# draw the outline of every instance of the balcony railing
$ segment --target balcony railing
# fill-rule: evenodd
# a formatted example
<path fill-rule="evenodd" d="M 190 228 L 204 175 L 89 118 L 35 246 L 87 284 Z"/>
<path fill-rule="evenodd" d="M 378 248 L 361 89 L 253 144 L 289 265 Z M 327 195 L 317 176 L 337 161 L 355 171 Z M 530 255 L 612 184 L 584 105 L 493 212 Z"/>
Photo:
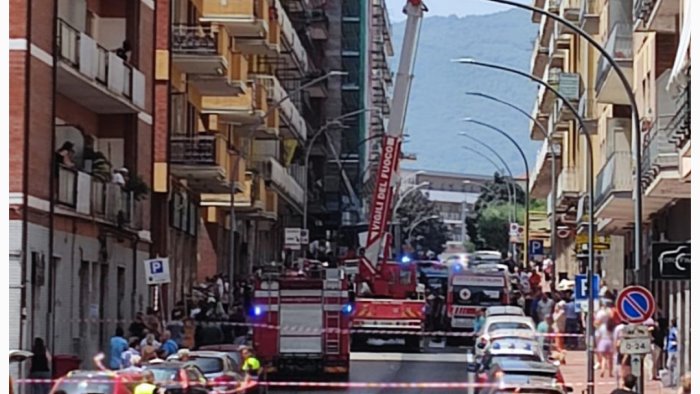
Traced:
<path fill-rule="evenodd" d="M 308 70 L 308 55 L 300 40 L 293 26 L 282 5 L 278 3 L 276 8 L 282 35 L 289 46 L 291 51 L 299 63 L 302 74 Z"/>
<path fill-rule="evenodd" d="M 634 9 L 634 16 L 635 20 L 640 20 L 646 23 L 648 21 L 655 4 L 657 0 L 634 0 L 633 11 Z"/>
<path fill-rule="evenodd" d="M 218 52 L 218 31 L 214 31 L 211 26 L 174 25 L 172 28 L 172 51 L 177 54 L 198 55 L 216 55 Z"/>
<path fill-rule="evenodd" d="M 631 25 L 626 23 L 618 23 L 613 28 L 608 37 L 605 47 L 605 51 L 611 54 L 616 62 L 631 65 L 633 57 L 633 30 Z M 600 56 L 597 66 L 597 73 L 595 87 L 597 93 L 600 91 L 606 78 L 611 71 L 612 67 L 610 63 L 605 58 Z"/>
<path fill-rule="evenodd" d="M 659 116 L 654 123 L 649 133 L 648 137 L 644 142 L 642 164 L 643 181 L 647 183 L 651 182 L 659 172 L 666 168 L 677 168 L 678 164 L 678 153 L 675 145 L 669 137 L 669 117 Z"/>
<path fill-rule="evenodd" d="M 60 166 L 58 173 L 58 188 L 56 197 L 59 204 L 68 206 L 74 209 L 77 214 L 84 214 L 110 222 L 120 227 L 126 227 L 137 230 L 142 228 L 142 203 L 136 200 L 133 192 L 125 190 L 121 185 L 107 182 L 96 176 L 76 169 Z"/>
<path fill-rule="evenodd" d="M 676 99 L 676 113 L 670 121 L 669 124 L 669 139 L 680 149 L 690 137 L 690 117 L 691 93 L 690 78 L 688 84 L 682 92 Z"/>
<path fill-rule="evenodd" d="M 580 27 L 589 34 L 598 34 L 599 32 L 600 19 L 597 0 L 582 0 L 579 19 L 580 23 Z"/>
<path fill-rule="evenodd" d="M 260 163 L 260 165 L 264 178 L 270 181 L 281 191 L 291 198 L 295 202 L 302 205 L 304 197 L 304 189 L 288 171 L 285 167 L 280 164 L 275 158 L 268 158 Z"/>
<path fill-rule="evenodd" d="M 300 138 L 304 140 L 307 138 L 307 130 L 306 123 L 298 109 L 291 100 L 285 98 L 289 95 L 275 76 L 269 75 L 258 75 L 256 77 L 259 83 L 261 83 L 267 92 L 268 98 L 272 104 L 279 103 L 279 108 L 283 115 L 286 119 L 291 128 L 293 128 Z"/>
<path fill-rule="evenodd" d="M 144 109 L 145 103 L 145 75 L 128 64 L 114 52 L 108 50 L 100 45 L 91 37 L 87 33 L 80 31 L 63 20 L 58 19 L 57 48 L 59 59 L 77 71 L 85 77 L 105 87 L 113 94 L 125 97 L 139 107 Z M 86 105 L 90 107 L 89 101 Z"/>
<path fill-rule="evenodd" d="M 598 206 L 608 198 L 612 193 L 619 192 L 631 192 L 632 190 L 634 181 L 632 167 L 632 155 L 628 149 L 623 151 L 614 151 L 608 158 L 604 166 L 596 177 L 596 182 L 595 205 Z"/>
<path fill-rule="evenodd" d="M 171 159 L 170 161 L 174 164 L 210 166 L 218 166 L 221 159 L 221 151 L 218 147 L 217 140 L 223 137 L 216 135 L 202 135 L 200 136 L 191 136 L 173 137 L 170 139 Z"/>

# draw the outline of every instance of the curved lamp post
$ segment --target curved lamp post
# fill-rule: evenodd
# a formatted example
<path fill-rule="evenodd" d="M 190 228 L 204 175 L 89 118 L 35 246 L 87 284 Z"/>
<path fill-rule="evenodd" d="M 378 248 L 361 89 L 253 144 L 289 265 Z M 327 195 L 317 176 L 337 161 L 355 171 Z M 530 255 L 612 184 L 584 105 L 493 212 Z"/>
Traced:
<path fill-rule="evenodd" d="M 361 109 L 355 111 L 349 112 L 332 119 L 322 126 L 304 146 L 305 155 L 304 160 L 305 171 L 307 172 L 304 182 L 303 216 L 303 229 L 307 230 L 308 210 L 308 170 L 311 151 L 316 141 L 321 135 L 325 135 L 326 132 L 333 127 L 342 127 L 342 120 L 351 117 L 367 112 L 374 111 L 371 109 Z"/>
<path fill-rule="evenodd" d="M 523 262 L 526 267 L 529 263 L 529 245 L 530 209 L 529 182 L 529 166 L 525 154 L 520 146 L 508 133 L 501 129 L 490 124 L 471 118 L 464 118 L 464 122 L 473 123 L 485 127 L 500 134 L 508 139 L 517 149 L 523 161 L 525 169 L 526 182 L 525 193 L 525 235 L 523 251 L 524 257 Z"/>
<path fill-rule="evenodd" d="M 510 183 L 505 176 L 503 178 L 506 183 L 506 188 L 508 195 L 508 203 L 511 204 L 511 210 L 509 210 L 509 221 L 512 222 L 515 215 L 514 209 L 515 200 L 511 192 Z M 506 170 L 499 167 L 495 161 L 485 154 L 473 148 L 466 146 L 462 146 L 463 149 L 471 151 L 476 154 L 482 157 L 486 160 L 490 162 L 496 169 L 496 170 L 502 174 L 504 174 Z M 495 190 L 483 184 L 479 183 L 475 183 L 469 180 L 465 180 L 462 184 L 475 184 L 492 191 Z M 507 170 L 510 172 L 510 169 Z"/>
<path fill-rule="evenodd" d="M 593 148 L 590 133 L 583 119 L 571 102 L 549 83 L 528 73 L 509 67 L 498 64 L 483 62 L 465 58 L 457 60 L 458 63 L 470 64 L 499 70 L 519 75 L 539 84 L 555 94 L 570 111 L 577 120 L 587 142 L 588 163 L 587 186 L 589 192 L 588 199 L 589 213 L 588 244 L 588 255 L 587 282 L 592 284 L 593 280 L 594 260 L 594 238 L 595 234 L 594 201 Z M 588 338 L 587 342 L 588 360 L 588 384 L 589 394 L 593 394 L 594 386 L 594 369 L 593 348 L 595 339 L 593 329 L 593 313 L 589 312 L 587 318 L 587 332 Z M 594 311 L 594 297 L 593 292 L 589 292 L 587 302 L 589 311 Z"/>
<path fill-rule="evenodd" d="M 635 184 L 633 196 L 634 200 L 634 251 L 635 275 L 638 283 L 638 276 L 641 266 L 643 233 L 642 232 L 642 180 L 641 176 L 643 172 L 642 167 L 643 162 L 642 157 L 640 127 L 641 122 L 633 88 L 620 67 L 611 54 L 589 34 L 573 23 L 557 14 L 526 4 L 511 0 L 486 0 L 528 10 L 550 18 L 568 27 L 592 46 L 605 58 L 622 82 L 623 89 L 628 98 L 631 108 L 632 123 L 633 153 L 635 160 Z M 593 381 L 589 376 L 588 388 L 591 394 L 594 392 Z M 589 359 L 589 375 L 593 374 L 593 363 Z M 589 249 L 591 255 L 593 250 Z"/>
<path fill-rule="evenodd" d="M 417 226 L 418 225 L 426 221 L 439 219 L 441 217 L 438 215 L 433 215 L 425 217 L 415 220 L 409 227 L 408 237 L 409 243 L 412 238 L 412 233 Z"/>
<path fill-rule="evenodd" d="M 542 134 L 547 141 L 551 159 L 551 180 L 550 185 L 551 193 L 550 202 L 553 210 L 550 225 L 550 258 L 552 262 L 552 268 L 554 283 L 557 283 L 556 256 L 556 208 L 556 198 L 557 178 L 555 177 L 556 169 L 556 159 L 554 147 L 554 142 L 551 135 L 547 131 L 540 121 L 526 111 L 511 103 L 491 95 L 479 92 L 466 92 L 465 95 L 483 98 L 499 103 L 508 107 L 528 118 L 537 126 L 537 130 Z M 527 188 L 531 187 L 528 183 Z"/>

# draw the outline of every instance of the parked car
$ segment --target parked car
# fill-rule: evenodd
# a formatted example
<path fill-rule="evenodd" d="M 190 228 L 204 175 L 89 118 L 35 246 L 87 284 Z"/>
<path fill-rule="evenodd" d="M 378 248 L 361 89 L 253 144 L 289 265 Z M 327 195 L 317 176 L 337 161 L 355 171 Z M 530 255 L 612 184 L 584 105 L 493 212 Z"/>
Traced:
<path fill-rule="evenodd" d="M 505 305 L 501 306 L 491 306 L 486 309 L 485 316 L 486 318 L 496 316 L 525 316 L 523 309 L 517 306 L 512 306 Z"/>
<path fill-rule="evenodd" d="M 244 381 L 244 377 L 239 372 L 236 368 L 235 363 L 227 353 L 218 351 L 192 351 L 190 354 L 189 362 L 193 363 L 201 370 L 208 381 L 210 388 L 216 391 L 221 391 L 230 390 Z"/>
<path fill-rule="evenodd" d="M 154 374 L 155 379 L 155 383 L 163 387 L 168 394 L 209 394 L 206 378 L 200 369 L 196 364 L 189 362 L 166 361 L 161 363 L 147 365 L 143 370 L 150 371 Z M 181 384 L 186 382 L 186 385 Z"/>
<path fill-rule="evenodd" d="M 540 387 L 544 386 L 553 387 L 557 387 L 569 391 L 573 391 L 571 387 L 565 385 L 564 379 L 562 374 L 558 367 L 543 361 L 527 361 L 506 358 L 492 363 L 490 368 L 477 376 L 477 383 L 485 384 L 490 383 L 497 387 L 517 386 L 528 387 L 535 386 Z M 482 394 L 487 390 L 480 390 L 480 394 Z"/>
<path fill-rule="evenodd" d="M 479 371 L 484 372 L 489 370 L 493 364 L 503 360 L 535 361 L 540 362 L 545 361 L 545 357 L 537 341 L 533 340 L 514 338 L 496 339 L 488 346 L 480 360 Z"/>
<path fill-rule="evenodd" d="M 535 338 L 536 332 L 534 323 L 531 317 L 506 315 L 507 316 L 494 316 L 486 318 L 483 326 L 477 334 L 476 332 L 475 353 L 477 356 L 481 356 L 491 340 L 491 338 L 496 332 L 500 332 L 501 337 L 508 336 L 516 337 Z"/>
<path fill-rule="evenodd" d="M 231 360 L 234 365 L 234 371 L 241 371 L 242 359 L 240 352 L 240 345 L 228 344 L 219 344 L 217 345 L 209 345 L 203 346 L 198 349 L 201 351 L 210 351 L 223 352 L 227 354 Z"/>
<path fill-rule="evenodd" d="M 57 381 L 52 388 L 51 393 L 63 392 L 70 394 L 132 394 L 134 387 L 143 381 L 143 375 L 137 372 L 123 373 L 115 371 L 74 370 L 70 372 L 65 376 Z"/>

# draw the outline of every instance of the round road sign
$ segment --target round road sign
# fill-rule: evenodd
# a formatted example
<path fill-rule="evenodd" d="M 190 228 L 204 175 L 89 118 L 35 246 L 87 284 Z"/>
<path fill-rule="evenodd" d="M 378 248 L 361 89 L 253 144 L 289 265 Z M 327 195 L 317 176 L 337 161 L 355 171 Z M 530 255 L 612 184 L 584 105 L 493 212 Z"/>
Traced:
<path fill-rule="evenodd" d="M 631 324 L 638 324 L 642 323 L 651 317 L 655 311 L 655 301 L 653 296 L 650 291 L 643 287 L 639 286 L 630 286 L 623 289 L 619 294 L 616 303 L 616 308 L 622 319 Z"/>

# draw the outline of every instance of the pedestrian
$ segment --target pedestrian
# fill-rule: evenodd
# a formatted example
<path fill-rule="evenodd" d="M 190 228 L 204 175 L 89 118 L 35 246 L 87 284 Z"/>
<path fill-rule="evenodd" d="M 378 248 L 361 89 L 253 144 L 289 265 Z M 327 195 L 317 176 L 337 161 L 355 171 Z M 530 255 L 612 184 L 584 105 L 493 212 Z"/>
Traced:
<path fill-rule="evenodd" d="M 184 325 L 183 320 L 185 313 L 184 306 L 177 307 L 173 310 L 171 314 L 171 319 L 166 326 L 166 330 L 170 332 L 170 337 L 174 340 L 178 347 L 182 346 L 184 332 Z"/>
<path fill-rule="evenodd" d="M 576 310 L 576 306 L 574 298 L 570 298 L 570 300 L 566 303 L 564 308 L 565 312 L 565 324 L 567 337 L 565 342 L 567 349 L 572 350 L 577 347 L 578 341 L 575 335 L 579 333 L 579 316 Z"/>
<path fill-rule="evenodd" d="M 171 355 L 176 353 L 178 349 L 177 343 L 171 338 L 171 334 L 169 330 L 165 330 L 163 333 L 161 338 L 162 344 L 160 348 L 164 353 L 164 359 Z"/>
<path fill-rule="evenodd" d="M 117 370 L 122 368 L 122 353 L 129 349 L 129 345 L 127 341 L 124 337 L 124 331 L 120 326 L 115 329 L 115 334 L 110 340 L 110 347 L 109 368 L 113 370 Z"/>
<path fill-rule="evenodd" d="M 153 372 L 148 370 L 143 373 L 143 381 L 136 386 L 135 387 L 133 393 L 136 394 L 154 394 L 158 392 L 158 387 L 154 384 L 155 380 L 155 376 Z"/>
<path fill-rule="evenodd" d="M 596 354 L 600 364 L 601 372 L 600 377 L 603 378 L 607 369 L 609 377 L 613 377 L 613 350 L 614 352 L 613 343 L 613 332 L 615 328 L 614 324 L 611 319 L 604 324 L 599 326 L 599 327 L 596 331 Z"/>
<path fill-rule="evenodd" d="M 620 352 L 620 347 L 623 334 L 626 325 L 623 321 L 615 326 L 613 333 L 613 340 L 615 351 L 616 374 L 620 380 L 630 372 L 628 366 L 630 361 L 628 356 L 624 355 Z"/>
<path fill-rule="evenodd" d="M 653 375 L 652 378 L 654 380 L 659 380 L 659 371 L 662 369 L 663 361 L 664 337 L 663 332 L 659 324 L 659 320 L 658 319 L 654 321 L 654 325 L 650 329 L 650 333 L 652 340 Z"/>
<path fill-rule="evenodd" d="M 561 300 L 555 306 L 554 311 L 552 316 L 555 336 L 555 347 L 558 352 L 562 352 L 564 349 L 564 337 L 566 333 L 566 324 L 565 305 L 566 305 L 565 301 Z"/>
<path fill-rule="evenodd" d="M 540 345 L 540 348 L 546 353 L 544 354 L 549 354 L 550 348 L 549 344 L 551 341 L 552 325 L 553 321 L 551 315 L 547 315 L 537 324 L 536 331 L 537 332 Z"/>
<path fill-rule="evenodd" d="M 162 331 L 161 327 L 161 323 L 159 318 L 156 313 L 155 309 L 151 307 L 148 307 L 146 313 L 144 321 L 145 324 L 150 333 L 154 334 L 155 336 L 159 336 L 160 332 Z"/>
<path fill-rule="evenodd" d="M 623 387 L 614 389 L 610 394 L 628 394 L 637 393 L 634 389 L 637 383 L 637 379 L 634 375 L 630 374 L 623 378 Z"/>
<path fill-rule="evenodd" d="M 681 379 L 680 386 L 678 392 L 678 394 L 691 394 L 691 377 L 690 373 L 686 373 Z"/>
<path fill-rule="evenodd" d="M 536 308 L 537 313 L 539 321 L 544 321 L 547 317 L 551 316 L 553 311 L 554 305 L 554 301 L 549 296 L 549 292 L 542 292 Z"/>
<path fill-rule="evenodd" d="M 485 320 L 485 309 L 483 308 L 478 310 L 477 315 L 477 316 L 474 321 L 474 331 L 475 333 L 479 333 L 484 324 Z"/>
<path fill-rule="evenodd" d="M 186 362 L 190 360 L 190 353 L 189 349 L 180 349 L 177 353 L 178 360 L 182 362 Z"/>
<path fill-rule="evenodd" d="M 142 312 L 137 312 L 134 319 L 130 325 L 128 330 L 131 337 L 137 337 L 142 340 L 145 336 L 144 330 L 145 332 L 146 327 L 144 323 L 144 317 Z"/>
<path fill-rule="evenodd" d="M 32 394 L 48 394 L 51 387 L 50 378 L 51 380 L 51 364 L 52 358 L 42 338 L 36 337 L 32 349 L 32 356 L 30 360 L 29 379 L 43 379 L 47 380 L 30 385 Z"/>
<path fill-rule="evenodd" d="M 667 355 L 666 366 L 671 378 L 671 386 L 675 386 L 677 382 L 678 362 L 677 356 L 678 350 L 678 337 L 679 335 L 677 327 L 677 322 L 675 318 L 671 320 L 671 324 L 669 330 L 666 340 L 665 348 Z"/>
<path fill-rule="evenodd" d="M 243 360 L 242 369 L 246 374 L 250 376 L 257 377 L 260 371 L 261 366 L 260 362 L 254 355 L 252 351 L 249 347 L 245 346 L 240 349 L 241 356 Z"/>
<path fill-rule="evenodd" d="M 155 339 L 155 334 L 149 332 L 143 340 L 141 341 L 140 346 L 142 350 L 147 346 L 148 346 L 152 347 L 156 349 L 160 347 L 161 345 L 162 344 Z"/>
<path fill-rule="evenodd" d="M 133 337 L 129 339 L 129 348 L 121 354 L 122 364 L 122 368 L 128 368 L 132 366 L 132 361 L 133 356 L 139 356 L 140 361 L 140 347 L 139 345 L 140 341 L 138 337 Z"/>
<path fill-rule="evenodd" d="M 533 320 L 537 325 L 540 321 L 538 309 L 538 305 L 541 297 L 541 293 L 539 288 L 533 288 L 532 298 L 528 309 L 526 312 Z"/>

